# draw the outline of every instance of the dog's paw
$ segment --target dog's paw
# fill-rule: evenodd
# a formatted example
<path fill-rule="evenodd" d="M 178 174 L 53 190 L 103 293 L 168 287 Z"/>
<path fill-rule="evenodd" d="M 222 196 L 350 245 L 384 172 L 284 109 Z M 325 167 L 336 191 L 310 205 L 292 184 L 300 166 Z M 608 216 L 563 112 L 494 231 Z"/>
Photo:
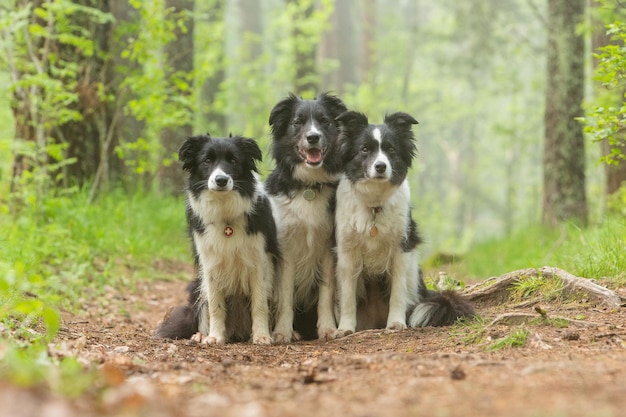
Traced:
<path fill-rule="evenodd" d="M 190 337 L 191 342 L 199 343 L 203 343 L 202 342 L 205 337 L 201 332 L 198 332 L 193 335 Z"/>
<path fill-rule="evenodd" d="M 210 336 L 212 335 L 206 336 L 199 332 L 190 337 L 192 342 L 196 342 L 203 345 L 221 345 L 225 344 L 226 340 L 223 336 Z"/>
<path fill-rule="evenodd" d="M 294 336 L 294 332 L 273 332 L 272 336 L 274 343 L 279 344 L 288 343 L 292 342 L 295 338 Z"/>
<path fill-rule="evenodd" d="M 406 323 L 395 321 L 397 322 L 393 322 L 387 325 L 386 330 L 396 331 L 400 330 L 404 330 L 408 328 L 407 327 Z"/>
<path fill-rule="evenodd" d="M 332 338 L 341 338 L 349 335 L 354 333 L 354 330 L 350 329 L 337 329 L 337 330 L 333 332 Z"/>
<path fill-rule="evenodd" d="M 335 334 L 337 332 L 337 328 L 319 328 L 318 331 L 318 338 L 321 340 L 328 340 L 332 339 L 336 337 Z"/>
<path fill-rule="evenodd" d="M 256 345 L 271 345 L 272 343 L 272 338 L 268 335 L 254 335 L 252 339 L 252 343 Z"/>

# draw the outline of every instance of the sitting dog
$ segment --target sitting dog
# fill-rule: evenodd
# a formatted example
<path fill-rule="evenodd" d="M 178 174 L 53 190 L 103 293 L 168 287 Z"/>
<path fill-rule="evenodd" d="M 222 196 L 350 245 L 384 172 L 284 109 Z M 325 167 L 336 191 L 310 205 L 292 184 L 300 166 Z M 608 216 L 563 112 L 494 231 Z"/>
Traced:
<path fill-rule="evenodd" d="M 337 189 L 336 224 L 337 254 L 337 275 L 340 321 L 334 337 L 342 337 L 359 330 L 385 327 L 391 330 L 407 329 L 407 316 L 411 327 L 448 325 L 459 317 L 473 316 L 473 308 L 456 293 L 449 291 L 440 293 L 428 290 L 420 274 L 416 247 L 421 241 L 410 208 L 410 189 L 406 176 L 416 154 L 416 149 L 412 126 L 418 122 L 407 113 L 395 113 L 385 116 L 383 124 L 371 125 L 364 113 L 346 112 L 337 118 L 340 124 L 340 150 L 344 172 Z"/>
<path fill-rule="evenodd" d="M 196 278 L 189 288 L 189 305 L 177 308 L 167 317 L 157 331 L 157 337 L 172 338 L 189 338 L 204 344 L 221 344 L 232 341 L 247 341 L 251 337 L 254 344 L 271 344 L 269 305 L 277 263 L 280 259 L 275 223 L 271 210 L 271 206 L 258 176 L 256 164 L 263 156 L 254 140 L 238 136 L 227 138 L 213 138 L 208 135 L 190 136 L 179 149 L 179 158 L 189 175 L 187 191 L 187 219 L 195 260 Z"/>
<path fill-rule="evenodd" d="M 276 290 L 277 298 L 277 318 L 273 336 L 276 342 L 288 342 L 300 336 L 306 339 L 319 338 L 326 339 L 331 337 L 336 329 L 334 313 L 334 258 L 332 253 L 334 220 L 335 194 L 341 168 L 336 146 L 338 131 L 336 117 L 347 110 L 341 99 L 324 92 L 312 100 L 304 100 L 291 95 L 277 103 L 271 112 L 269 120 L 272 133 L 272 153 L 276 166 L 267 179 L 266 184 L 278 228 L 278 237 L 283 257 Z"/>

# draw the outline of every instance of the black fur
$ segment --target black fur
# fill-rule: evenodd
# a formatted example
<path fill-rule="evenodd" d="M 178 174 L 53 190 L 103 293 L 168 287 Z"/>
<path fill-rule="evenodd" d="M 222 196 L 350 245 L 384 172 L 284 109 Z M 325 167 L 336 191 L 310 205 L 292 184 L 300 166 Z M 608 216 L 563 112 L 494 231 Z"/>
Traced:
<path fill-rule="evenodd" d="M 398 185 L 403 182 L 416 154 L 415 139 L 410 125 L 418 123 L 413 117 L 405 113 L 396 113 L 385 116 L 384 123 L 376 125 L 369 124 L 367 117 L 362 113 L 352 111 L 341 114 L 336 120 L 341 123 L 340 136 L 342 162 L 346 176 L 354 182 L 365 177 L 365 166 L 378 150 L 379 146 L 385 151 L 394 169 L 390 183 Z M 380 145 L 371 134 L 376 128 L 380 130 L 382 138 L 388 137 L 392 140 L 384 140 Z"/>
<path fill-rule="evenodd" d="M 255 191 L 255 182 L 254 173 L 258 172 L 256 163 L 262 159 L 262 153 L 254 140 L 238 136 L 226 138 L 213 138 L 208 134 L 189 137 L 179 149 L 179 159 L 183 164 L 183 170 L 189 173 L 187 190 L 192 194 L 189 198 L 195 198 L 208 188 L 207 179 L 216 164 L 220 164 L 228 170 L 236 180 L 234 188 L 242 197 L 253 199 Z M 198 317 L 201 280 L 200 262 L 198 252 L 192 239 L 192 248 L 194 261 L 195 279 L 187 286 L 188 305 L 176 307 L 166 314 L 164 321 L 157 330 L 156 337 L 175 339 L 186 339 L 194 335 L 198 330 L 199 321 Z M 246 233 L 250 235 L 261 233 L 265 238 L 266 252 L 271 254 L 275 266 L 280 259 L 280 252 L 278 244 L 275 223 L 267 196 L 259 194 L 254 202 L 253 208 L 247 215 Z M 189 237 L 195 232 L 202 234 L 206 227 L 201 218 L 195 214 L 191 206 L 187 204 L 186 214 Z M 233 296 L 226 299 L 228 311 L 242 310 L 242 320 L 249 320 L 249 302 L 243 297 Z M 235 330 L 230 332 L 232 341 L 244 341 L 248 334 L 240 334 Z M 243 327 L 250 327 L 251 323 L 244 323 Z"/>
<path fill-rule="evenodd" d="M 314 119 L 321 128 L 321 136 L 320 141 L 325 148 L 322 168 L 329 173 L 339 173 L 341 169 L 341 162 L 337 152 L 337 140 L 338 129 L 335 118 L 348 109 L 339 98 L 328 93 L 321 93 L 313 100 L 304 100 L 292 94 L 278 103 L 271 112 L 269 119 L 272 135 L 272 155 L 276 163 L 276 167 L 268 177 L 265 183 L 268 194 L 275 195 L 282 193 L 287 194 L 300 190 L 310 185 L 293 178 L 292 173 L 295 166 L 303 161 L 302 155 L 298 153 L 297 143 L 302 137 Z"/>

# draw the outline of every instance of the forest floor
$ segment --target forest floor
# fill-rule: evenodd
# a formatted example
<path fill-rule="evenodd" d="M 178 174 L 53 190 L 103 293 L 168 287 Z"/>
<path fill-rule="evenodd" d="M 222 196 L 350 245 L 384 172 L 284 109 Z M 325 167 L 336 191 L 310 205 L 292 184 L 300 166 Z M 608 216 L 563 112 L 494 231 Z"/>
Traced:
<path fill-rule="evenodd" d="M 484 340 L 478 344 L 469 340 L 477 326 L 413 329 L 398 332 L 368 331 L 331 341 L 310 341 L 265 347 L 244 343 L 213 347 L 196 345 L 187 340 L 177 341 L 153 339 L 155 328 L 168 308 L 185 302 L 185 281 L 140 282 L 130 293 L 109 289 L 104 304 L 99 300 L 85 306 L 80 314 L 64 314 L 62 328 L 48 351 L 56 357 L 75 356 L 87 367 L 96 367 L 99 387 L 75 398 L 55 394 L 48 389 L 18 387 L 0 383 L 0 416 L 78 417 L 87 416 L 240 416 L 245 417 L 320 416 L 525 416 L 622 416 L 626 407 L 626 312 L 624 307 L 610 310 L 586 305 L 541 304 L 547 314 L 574 318 L 586 323 L 566 326 L 543 324 L 525 325 L 530 335 L 522 347 L 487 350 L 486 345 L 509 334 L 514 326 L 482 324 Z M 477 310 L 487 323 L 512 306 L 502 305 Z M 616 290 L 624 298 L 626 289 Z M 172 265 L 176 269 L 189 267 Z"/>

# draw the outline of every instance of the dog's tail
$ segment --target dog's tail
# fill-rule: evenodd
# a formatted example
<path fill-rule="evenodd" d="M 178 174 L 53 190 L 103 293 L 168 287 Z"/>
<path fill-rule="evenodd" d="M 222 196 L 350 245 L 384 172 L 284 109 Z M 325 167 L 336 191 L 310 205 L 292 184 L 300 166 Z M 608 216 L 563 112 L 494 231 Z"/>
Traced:
<path fill-rule="evenodd" d="M 166 314 L 164 319 L 157 329 L 155 337 L 159 338 L 178 339 L 186 339 L 191 338 L 194 334 L 198 332 L 198 319 L 197 312 L 195 307 L 197 304 L 200 281 L 197 278 L 188 285 L 187 290 L 189 293 L 189 304 L 184 306 L 179 306 L 169 310 Z"/>
<path fill-rule="evenodd" d="M 475 313 L 473 306 L 457 292 L 452 290 L 437 291 L 429 290 L 426 286 L 420 272 L 418 292 L 419 290 L 419 303 L 416 305 L 409 318 L 409 326 L 414 327 L 437 326 L 444 326 L 451 325 L 460 318 L 470 318 L 474 317 Z"/>
<path fill-rule="evenodd" d="M 198 330 L 198 324 L 195 313 L 191 306 L 185 305 L 187 306 L 179 306 L 172 309 L 166 313 L 164 320 L 158 328 L 155 335 L 157 338 L 180 339 L 187 339 L 194 335 Z"/>

